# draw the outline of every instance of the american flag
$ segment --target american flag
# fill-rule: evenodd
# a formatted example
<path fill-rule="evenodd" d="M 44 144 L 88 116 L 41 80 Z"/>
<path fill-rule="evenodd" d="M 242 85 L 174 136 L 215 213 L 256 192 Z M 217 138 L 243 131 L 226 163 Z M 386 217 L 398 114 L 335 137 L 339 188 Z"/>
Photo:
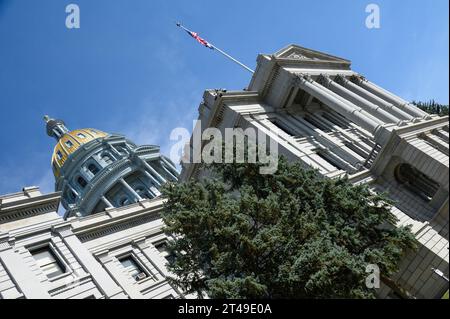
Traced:
<path fill-rule="evenodd" d="M 199 43 L 208 48 L 214 50 L 214 47 L 207 41 L 199 36 L 198 33 L 186 30 L 187 33 L 192 37 L 198 41 Z"/>

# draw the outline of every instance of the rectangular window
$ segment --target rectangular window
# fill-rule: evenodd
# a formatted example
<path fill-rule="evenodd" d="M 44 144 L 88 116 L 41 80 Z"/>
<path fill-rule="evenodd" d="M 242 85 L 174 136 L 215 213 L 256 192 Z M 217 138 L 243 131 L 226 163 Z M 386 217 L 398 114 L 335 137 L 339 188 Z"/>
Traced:
<path fill-rule="evenodd" d="M 66 140 L 68 141 L 65 141 L 66 146 L 70 148 L 74 145 L 73 144 L 70 140 Z"/>
<path fill-rule="evenodd" d="M 123 258 L 119 259 L 120 262 L 127 272 L 136 282 L 144 279 L 147 278 L 147 274 L 144 271 L 135 260 L 132 256 L 128 256 Z"/>
<path fill-rule="evenodd" d="M 58 259 L 50 247 L 47 246 L 45 247 L 30 251 L 36 262 L 46 276 L 50 279 L 54 278 L 66 272 L 65 268 L 62 264 Z"/>
<path fill-rule="evenodd" d="M 175 257 L 175 255 L 169 251 L 168 246 L 168 242 L 165 240 L 155 243 L 154 244 L 155 247 L 165 259 L 171 263 L 174 261 Z"/>
<path fill-rule="evenodd" d="M 60 161 L 61 160 L 63 156 L 62 155 L 61 151 L 58 150 L 57 153 L 57 157 Z"/>
<path fill-rule="evenodd" d="M 270 121 L 281 130 L 285 132 L 287 134 L 293 137 L 299 136 L 298 135 L 298 134 L 284 123 L 277 119 L 272 120 Z"/>

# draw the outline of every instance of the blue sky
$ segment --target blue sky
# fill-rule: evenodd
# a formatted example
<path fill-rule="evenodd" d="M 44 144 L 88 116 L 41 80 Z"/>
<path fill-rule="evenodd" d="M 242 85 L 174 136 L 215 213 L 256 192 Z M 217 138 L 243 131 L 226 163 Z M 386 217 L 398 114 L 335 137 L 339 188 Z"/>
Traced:
<path fill-rule="evenodd" d="M 42 118 L 44 114 L 64 119 L 70 129 L 89 127 L 125 134 L 139 144 L 159 144 L 167 155 L 172 143 L 168 136 L 174 127 L 191 127 L 205 88 L 242 89 L 248 85 L 250 74 L 217 54 L 201 46 L 176 27 L 174 23 L 177 19 L 254 69 L 257 53 L 273 53 L 291 42 L 352 60 L 354 69 L 376 83 L 409 100 L 427 100 L 433 98 L 442 103 L 448 103 L 449 69 L 448 0 L 419 1 L 415 0 L 366 1 L 356 0 L 329 1 L 198 0 L 194 1 L 142 0 L 39 0 L 0 0 L 0 194 L 20 191 L 23 186 L 38 185 L 46 192 L 54 190 L 50 162 L 54 141 L 46 135 Z M 65 8 L 70 2 L 79 5 L 81 12 L 81 29 L 71 31 L 65 27 Z M 381 10 L 381 29 L 366 29 L 366 4 L 377 3 Z"/>

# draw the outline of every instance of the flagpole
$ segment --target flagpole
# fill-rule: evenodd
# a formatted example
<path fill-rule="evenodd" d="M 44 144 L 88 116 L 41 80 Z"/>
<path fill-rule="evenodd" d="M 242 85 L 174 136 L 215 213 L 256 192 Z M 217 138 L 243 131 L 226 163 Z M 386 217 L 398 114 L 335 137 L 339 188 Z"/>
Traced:
<path fill-rule="evenodd" d="M 254 70 L 253 70 L 247 66 L 231 56 L 208 41 L 208 42 L 211 46 L 213 48 L 223 55 L 229 59 L 242 67 L 248 71 L 252 73 L 254 73 Z M 176 23 L 176 25 L 184 30 L 189 33 L 192 33 L 192 31 L 186 28 L 180 23 Z"/>

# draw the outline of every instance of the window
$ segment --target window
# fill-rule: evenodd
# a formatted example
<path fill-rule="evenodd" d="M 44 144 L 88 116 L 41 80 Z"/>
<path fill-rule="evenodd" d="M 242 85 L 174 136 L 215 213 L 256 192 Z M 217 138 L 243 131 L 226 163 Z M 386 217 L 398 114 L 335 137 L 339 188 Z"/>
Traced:
<path fill-rule="evenodd" d="M 30 252 L 45 275 L 50 279 L 54 278 L 66 272 L 64 266 L 60 263 L 52 250 L 49 246 L 45 246 L 47 247 L 40 248 Z"/>
<path fill-rule="evenodd" d="M 147 278 L 147 275 L 143 270 L 138 264 L 132 256 L 128 256 L 123 258 L 119 259 L 120 262 L 127 272 L 136 282 L 144 279 Z"/>
<path fill-rule="evenodd" d="M 437 192 L 440 186 L 437 182 L 431 179 L 420 171 L 411 165 L 406 163 L 402 163 L 397 166 L 394 173 L 396 179 L 398 183 L 402 185 L 410 191 L 418 196 L 427 202 L 431 201 L 431 200 Z"/>
<path fill-rule="evenodd" d="M 101 158 L 102 158 L 103 161 L 107 164 L 111 164 L 113 162 L 111 158 L 108 154 L 103 154 Z"/>
<path fill-rule="evenodd" d="M 120 207 L 125 206 L 130 204 L 129 198 L 126 196 L 122 196 L 124 197 L 121 197 L 118 203 L 119 208 Z"/>
<path fill-rule="evenodd" d="M 58 150 L 57 152 L 57 156 L 58 160 L 61 160 L 63 156 L 62 155 L 61 151 Z"/>
<path fill-rule="evenodd" d="M 65 143 L 66 146 L 70 148 L 74 145 L 73 144 L 70 140 L 66 140 Z"/>
<path fill-rule="evenodd" d="M 326 127 L 324 124 L 317 121 L 310 116 L 306 116 L 305 115 L 304 120 L 313 126 L 325 132 L 331 132 L 330 128 Z"/>
<path fill-rule="evenodd" d="M 94 164 L 92 163 L 88 165 L 88 170 L 94 175 L 95 175 L 99 172 L 99 168 Z"/>
<path fill-rule="evenodd" d="M 78 133 L 77 136 L 82 139 L 86 138 L 86 136 L 82 133 Z"/>
<path fill-rule="evenodd" d="M 167 240 L 163 240 L 154 244 L 155 248 L 159 251 L 164 258 L 170 263 L 174 262 L 175 258 L 175 255 L 169 251 L 168 244 Z"/>
<path fill-rule="evenodd" d="M 87 186 L 87 182 L 86 181 L 83 177 L 79 176 L 77 179 L 77 183 L 83 188 L 85 188 Z"/>
<path fill-rule="evenodd" d="M 68 189 L 66 195 L 67 193 L 67 197 L 70 203 L 73 203 L 75 201 L 76 197 L 75 193 L 72 190 Z"/>
<path fill-rule="evenodd" d="M 327 151 L 323 150 L 318 150 L 316 154 L 322 159 L 321 164 L 326 167 L 327 170 L 329 171 L 333 171 L 337 169 L 342 170 L 346 169 L 345 168 L 339 161 L 331 156 Z"/>
<path fill-rule="evenodd" d="M 276 120 L 272 120 L 272 123 L 278 127 L 279 129 L 283 131 L 287 134 L 294 137 L 299 135 L 296 132 L 279 120 L 275 119 Z"/>
<path fill-rule="evenodd" d="M 151 198 L 148 193 L 144 188 L 140 186 L 136 189 L 136 193 L 142 198 L 151 199 Z"/>

